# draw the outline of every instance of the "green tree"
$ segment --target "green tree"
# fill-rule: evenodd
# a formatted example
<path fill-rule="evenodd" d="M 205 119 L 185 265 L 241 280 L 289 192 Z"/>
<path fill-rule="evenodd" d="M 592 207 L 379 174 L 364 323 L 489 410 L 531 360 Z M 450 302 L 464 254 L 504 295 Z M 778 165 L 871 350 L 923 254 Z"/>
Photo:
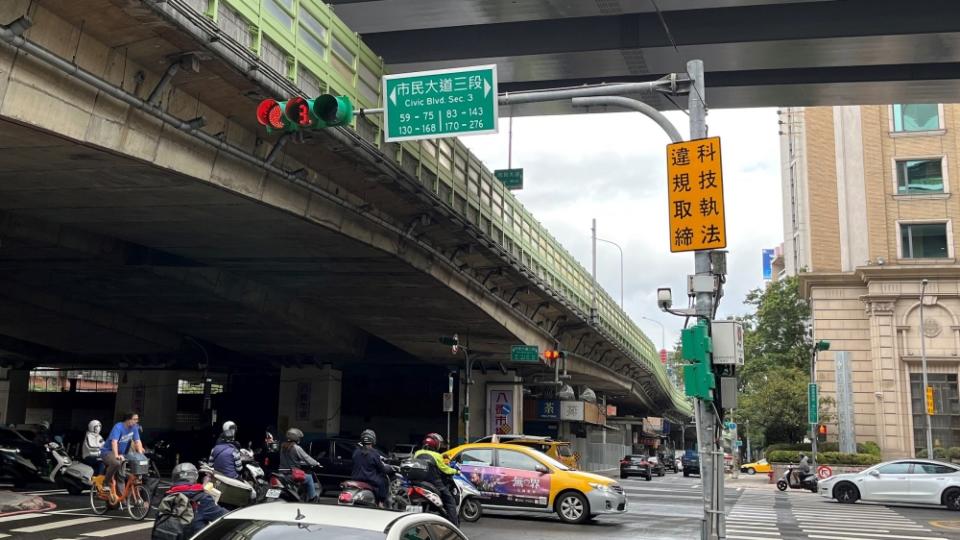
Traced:
<path fill-rule="evenodd" d="M 756 307 L 754 313 L 741 318 L 745 330 L 744 341 L 745 364 L 739 371 L 741 391 L 737 416 L 740 420 L 748 420 L 751 438 L 763 444 L 801 442 L 810 430 L 807 421 L 807 385 L 809 381 L 809 364 L 812 354 L 812 339 L 807 333 L 807 324 L 810 314 L 809 304 L 800 296 L 797 277 L 793 277 L 770 283 L 766 288 L 753 290 L 747 295 L 746 303 Z"/>

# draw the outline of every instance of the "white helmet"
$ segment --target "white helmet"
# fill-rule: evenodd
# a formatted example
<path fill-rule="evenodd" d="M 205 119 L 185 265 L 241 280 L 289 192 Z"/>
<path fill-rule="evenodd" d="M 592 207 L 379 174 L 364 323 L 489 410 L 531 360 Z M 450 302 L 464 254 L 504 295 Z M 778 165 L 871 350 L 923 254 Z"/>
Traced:
<path fill-rule="evenodd" d="M 232 421 L 226 421 L 222 426 L 222 432 L 225 438 L 231 439 L 235 437 L 237 429 L 237 424 Z"/>
<path fill-rule="evenodd" d="M 101 430 L 102 426 L 101 421 L 94 419 L 88 423 L 88 432 L 98 433 L 99 434 Z"/>

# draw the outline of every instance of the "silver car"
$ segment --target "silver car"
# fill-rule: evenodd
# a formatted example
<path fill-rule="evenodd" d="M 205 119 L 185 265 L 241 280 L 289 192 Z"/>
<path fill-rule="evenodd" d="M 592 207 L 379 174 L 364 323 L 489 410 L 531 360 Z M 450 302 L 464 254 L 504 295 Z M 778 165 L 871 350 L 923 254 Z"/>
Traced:
<path fill-rule="evenodd" d="M 905 459 L 881 463 L 858 473 L 836 475 L 820 481 L 818 488 L 821 496 L 836 500 L 841 503 L 854 503 L 859 500 L 874 502 L 890 502 L 911 504 L 942 505 L 952 510 L 960 510 L 960 468 L 955 465 L 931 460 L 915 459 Z"/>

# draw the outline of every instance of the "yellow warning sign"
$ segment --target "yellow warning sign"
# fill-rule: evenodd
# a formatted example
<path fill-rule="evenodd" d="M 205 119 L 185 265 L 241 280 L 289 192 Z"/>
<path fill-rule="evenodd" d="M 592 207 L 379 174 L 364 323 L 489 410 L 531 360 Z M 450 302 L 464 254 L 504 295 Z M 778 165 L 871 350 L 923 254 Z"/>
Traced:
<path fill-rule="evenodd" d="M 670 240 L 671 252 L 682 252 L 725 248 L 728 242 L 726 238 L 720 137 L 714 137 L 671 144 L 667 145 L 667 158 Z"/>

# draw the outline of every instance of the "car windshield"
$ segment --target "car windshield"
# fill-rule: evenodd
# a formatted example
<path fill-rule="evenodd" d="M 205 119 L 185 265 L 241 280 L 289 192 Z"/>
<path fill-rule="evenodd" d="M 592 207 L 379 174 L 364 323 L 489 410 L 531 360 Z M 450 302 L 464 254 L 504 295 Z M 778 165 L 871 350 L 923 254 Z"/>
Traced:
<path fill-rule="evenodd" d="M 545 463 L 555 468 L 563 471 L 567 471 L 571 470 L 570 468 L 558 461 L 543 453 L 533 449 L 530 449 L 536 456 L 540 461 Z"/>
<path fill-rule="evenodd" d="M 562 457 L 573 457 L 573 452 L 569 445 L 563 444 L 557 446 L 558 455 Z"/>
<path fill-rule="evenodd" d="M 294 539 L 351 540 L 356 539 L 361 540 L 384 539 L 387 535 L 382 532 L 352 528 L 331 526 L 322 524 L 294 523 L 262 520 L 224 519 L 203 530 L 194 540 L 285 540 Z"/>
<path fill-rule="evenodd" d="M 632 455 L 627 458 L 631 461 L 638 462 L 642 461 L 647 460 L 647 456 L 643 455 Z"/>

